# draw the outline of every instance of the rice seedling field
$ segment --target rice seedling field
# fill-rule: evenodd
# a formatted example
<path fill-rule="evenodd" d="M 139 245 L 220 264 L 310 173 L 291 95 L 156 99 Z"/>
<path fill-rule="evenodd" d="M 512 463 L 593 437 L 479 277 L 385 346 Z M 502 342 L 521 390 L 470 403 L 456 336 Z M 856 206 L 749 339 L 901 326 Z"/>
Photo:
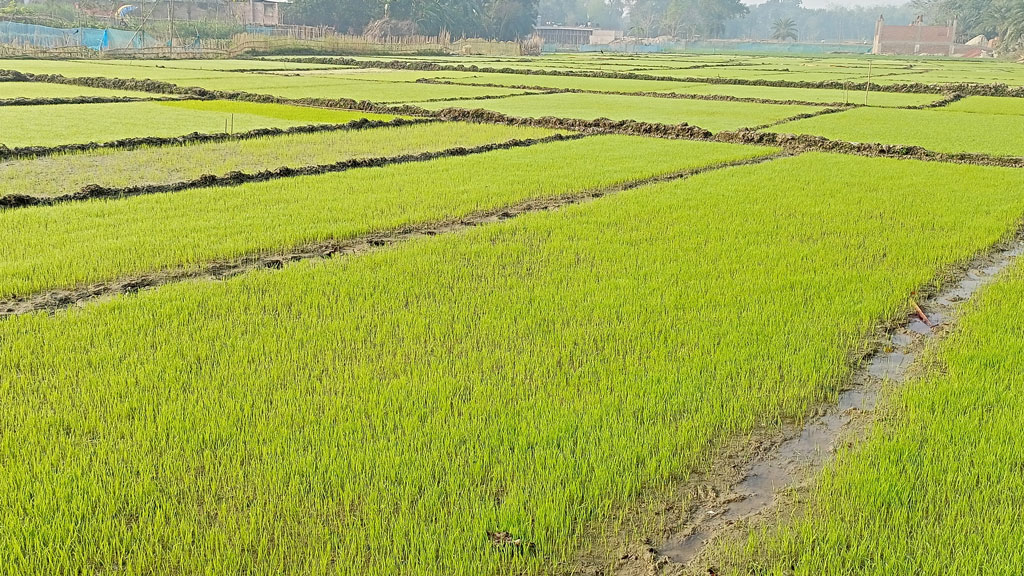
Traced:
<path fill-rule="evenodd" d="M 445 108 L 484 109 L 516 117 L 538 118 L 543 117 L 556 117 L 589 120 L 604 118 L 670 124 L 688 123 L 713 131 L 731 130 L 771 123 L 802 114 L 816 112 L 817 108 L 806 106 L 765 104 L 748 102 L 712 101 L 601 94 L 556 93 L 551 94 L 518 96 L 500 99 L 412 103 L 424 108 L 436 110 Z"/>
<path fill-rule="evenodd" d="M 193 132 L 208 133 L 242 132 L 263 128 L 286 128 L 314 124 L 339 124 L 362 118 L 388 120 L 391 116 L 350 111 L 302 108 L 274 104 L 216 101 L 184 101 L 180 102 L 142 102 L 83 104 L 60 104 L 41 108 L 37 106 L 0 106 L 0 144 L 11 148 L 33 146 L 55 146 L 93 142 L 104 142 L 127 138 L 182 136 Z"/>
<path fill-rule="evenodd" d="M 12 160 L 0 163 L 0 196 L 30 193 L 39 197 L 54 197 L 76 193 L 86 187 L 127 188 L 132 186 L 168 184 L 197 179 L 204 175 L 223 176 L 233 172 L 253 173 L 285 167 L 320 166 L 356 159 L 390 157 L 464 147 L 472 147 L 515 140 L 546 138 L 559 132 L 541 128 L 461 123 L 429 123 L 352 131 L 333 131 L 215 142 L 190 143 L 180 146 L 152 146 L 131 150 L 107 149 Z"/>
<path fill-rule="evenodd" d="M 47 84 L 35 82 L 15 82 L 0 82 L 0 101 L 20 98 L 29 99 L 50 99 L 84 97 L 154 98 L 155 94 L 143 92 L 94 88 L 83 86 L 52 84 Z"/>
<path fill-rule="evenodd" d="M 866 100 L 870 106 L 896 107 L 917 106 L 930 104 L 940 99 L 941 95 L 927 94 L 872 92 L 866 94 L 861 90 L 832 90 L 799 88 L 783 88 L 766 86 L 727 85 L 651 80 L 637 80 L 567 76 L 554 76 L 484 73 L 446 78 L 443 72 L 431 72 L 425 78 L 460 84 L 487 84 L 601 92 L 644 93 L 653 92 L 706 95 L 716 95 L 759 100 L 792 101 L 831 104 L 863 104 Z M 652 75 L 657 75 L 657 70 L 651 70 Z"/>
<path fill-rule="evenodd" d="M 1016 573 L 1023 562 L 1018 514 L 1024 503 L 1024 436 L 1019 431 L 1021 324 L 1024 240 L 1024 92 L 1014 90 L 1024 66 L 1010 61 L 724 54 L 554 54 L 538 56 L 284 56 L 228 60 L 0 60 L 0 146 L 0 575 L 181 574 L 479 576 Z M 173 98 L 160 102 L 60 103 L 59 98 Z"/>
<path fill-rule="evenodd" d="M 1024 156 L 1024 115 L 998 114 L 939 109 L 921 110 L 899 110 L 875 108 L 859 108 L 838 113 L 799 120 L 770 128 L 771 132 L 815 135 L 845 141 L 923 146 L 936 151 L 950 153 L 982 153 L 1000 156 Z"/>

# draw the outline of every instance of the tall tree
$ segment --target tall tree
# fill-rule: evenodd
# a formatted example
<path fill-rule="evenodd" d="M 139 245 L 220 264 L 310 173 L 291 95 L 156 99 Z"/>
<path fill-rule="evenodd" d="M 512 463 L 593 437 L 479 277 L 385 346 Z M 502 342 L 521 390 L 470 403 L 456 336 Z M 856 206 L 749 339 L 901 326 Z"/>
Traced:
<path fill-rule="evenodd" d="M 646 35 L 665 35 L 690 38 L 701 37 L 719 37 L 724 34 L 726 22 L 747 13 L 747 7 L 739 0 L 635 0 L 629 10 L 631 27 L 642 28 Z"/>
<path fill-rule="evenodd" d="M 795 22 L 792 18 L 781 18 L 772 23 L 772 39 L 782 42 L 788 40 L 797 41 L 797 26 Z"/>

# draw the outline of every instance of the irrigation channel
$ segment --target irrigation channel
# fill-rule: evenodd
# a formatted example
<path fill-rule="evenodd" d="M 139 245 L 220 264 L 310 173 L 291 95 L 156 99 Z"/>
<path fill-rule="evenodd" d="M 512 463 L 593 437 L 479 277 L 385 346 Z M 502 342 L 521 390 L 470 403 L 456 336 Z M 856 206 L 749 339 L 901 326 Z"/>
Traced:
<path fill-rule="evenodd" d="M 787 505 L 787 494 L 796 489 L 807 487 L 826 465 L 839 446 L 856 441 L 865 432 L 883 391 L 906 382 L 916 372 L 910 368 L 927 345 L 949 334 L 958 321 L 960 307 L 1024 253 L 1024 230 L 1019 230 L 1015 236 L 969 262 L 943 284 L 940 290 L 923 298 L 903 323 L 885 333 L 878 343 L 877 351 L 862 360 L 852 374 L 849 387 L 841 392 L 836 403 L 821 410 L 801 428 L 790 430 L 774 443 L 763 444 L 757 454 L 740 466 L 733 462 L 716 471 L 714 476 L 699 479 L 696 499 L 660 546 L 648 546 L 638 554 L 629 554 L 620 559 L 615 573 L 675 575 L 682 574 L 718 574 L 706 556 L 709 542 L 724 534 L 749 528 L 751 522 Z"/>

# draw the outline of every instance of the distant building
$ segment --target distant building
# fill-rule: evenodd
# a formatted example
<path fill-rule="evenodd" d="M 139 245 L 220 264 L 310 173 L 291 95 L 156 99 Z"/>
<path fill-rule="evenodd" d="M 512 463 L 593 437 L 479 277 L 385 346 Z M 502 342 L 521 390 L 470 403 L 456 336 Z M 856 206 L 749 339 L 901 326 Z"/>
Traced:
<path fill-rule="evenodd" d="M 580 26 L 566 26 L 547 25 L 543 26 L 536 26 L 534 30 L 536 34 L 542 38 L 546 44 L 561 46 L 577 46 L 593 44 L 610 44 L 623 37 L 623 32 L 619 30 L 609 30 Z"/>
<path fill-rule="evenodd" d="M 884 18 L 880 16 L 876 24 L 873 53 L 878 54 L 907 55 L 935 55 L 952 56 L 959 55 L 965 52 L 955 41 L 957 26 L 955 19 L 950 26 L 925 26 L 921 17 L 909 26 L 895 26 L 885 24 Z"/>

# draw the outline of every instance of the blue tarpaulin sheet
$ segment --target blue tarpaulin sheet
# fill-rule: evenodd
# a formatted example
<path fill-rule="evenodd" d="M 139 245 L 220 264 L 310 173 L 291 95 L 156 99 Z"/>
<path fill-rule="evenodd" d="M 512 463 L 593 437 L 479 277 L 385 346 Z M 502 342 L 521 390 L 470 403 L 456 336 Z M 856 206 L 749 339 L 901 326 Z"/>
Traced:
<path fill-rule="evenodd" d="M 17 44 L 43 48 L 52 48 L 66 46 L 84 46 L 95 50 L 129 48 L 140 48 L 153 45 L 154 41 L 141 32 L 137 34 L 133 31 L 113 29 L 81 28 L 59 28 L 14 22 L 0 21 L 0 44 Z"/>

